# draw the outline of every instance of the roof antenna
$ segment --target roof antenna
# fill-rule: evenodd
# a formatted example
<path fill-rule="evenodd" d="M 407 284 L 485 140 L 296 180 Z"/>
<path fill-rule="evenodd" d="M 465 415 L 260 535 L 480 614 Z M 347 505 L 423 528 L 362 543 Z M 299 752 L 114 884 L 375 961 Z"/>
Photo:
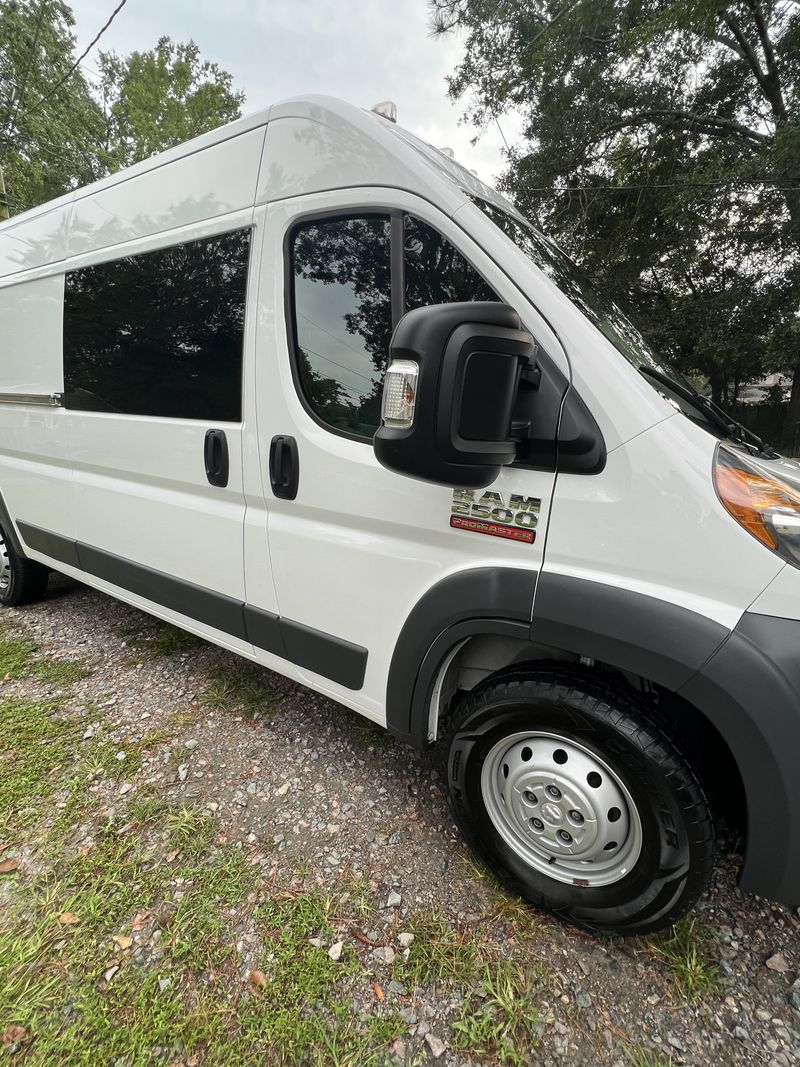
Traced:
<path fill-rule="evenodd" d="M 393 123 L 397 122 L 397 105 L 392 101 L 382 101 L 374 105 L 370 110 L 375 113 Z"/>

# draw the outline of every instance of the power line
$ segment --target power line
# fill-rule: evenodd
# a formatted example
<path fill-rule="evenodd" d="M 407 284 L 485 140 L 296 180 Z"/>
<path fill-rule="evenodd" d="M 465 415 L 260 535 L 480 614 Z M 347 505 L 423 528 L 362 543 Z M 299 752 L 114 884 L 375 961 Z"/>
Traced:
<path fill-rule="evenodd" d="M 110 26 L 118 14 L 126 4 L 128 0 L 121 0 L 111 14 L 107 21 L 86 48 L 61 79 L 25 113 L 25 117 L 29 116 L 55 94 L 58 90 L 72 75 Z"/>
<path fill-rule="evenodd" d="M 589 184 L 557 186 L 525 186 L 526 191 L 556 194 L 584 191 L 588 192 L 601 191 L 633 191 L 668 188 L 720 188 L 733 185 L 753 186 L 774 184 L 781 191 L 797 191 L 800 186 L 780 184 L 790 179 L 772 178 L 740 179 L 730 178 L 703 181 L 664 183 L 602 185 Z"/>

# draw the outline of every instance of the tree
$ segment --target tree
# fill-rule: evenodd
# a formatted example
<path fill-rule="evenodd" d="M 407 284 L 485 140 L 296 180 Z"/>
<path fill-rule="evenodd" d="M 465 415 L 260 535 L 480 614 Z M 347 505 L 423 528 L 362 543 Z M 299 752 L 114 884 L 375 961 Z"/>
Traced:
<path fill-rule="evenodd" d="M 683 369 L 707 375 L 716 399 L 733 401 L 739 386 L 769 368 L 786 367 L 795 378 L 789 420 L 800 419 L 800 349 L 796 315 L 800 300 L 800 126 L 797 103 L 800 86 L 800 5 L 790 0 L 532 0 L 432 0 L 434 25 L 441 33 L 458 27 L 465 35 L 465 57 L 449 81 L 453 98 L 469 95 L 468 116 L 477 131 L 512 108 L 522 115 L 524 145 L 509 152 L 503 185 L 521 209 L 577 256 L 617 302 L 635 308 L 649 340 Z"/>
<path fill-rule="evenodd" d="M 106 118 L 106 130 L 101 153 L 104 164 L 112 171 L 132 164 L 239 117 L 245 94 L 232 90 L 232 76 L 216 64 L 202 59 L 198 46 L 193 41 L 178 44 L 163 36 L 152 50 L 121 57 L 112 52 L 102 52 L 99 56 L 100 83 L 98 93 Z"/>
<path fill-rule="evenodd" d="M 64 0 L 0 0 L 0 167 L 4 173 L 10 214 L 50 199 L 239 117 L 244 94 L 233 90 L 231 74 L 202 58 L 195 42 L 175 43 L 163 36 L 152 50 L 121 57 L 112 52 L 99 52 L 100 84 L 90 86 L 75 53 L 74 17 Z"/>
<path fill-rule="evenodd" d="M 102 112 L 93 98 L 81 69 L 75 70 L 62 84 L 58 84 L 75 62 L 72 10 L 60 0 L 6 0 L 0 3 L 0 165 L 4 173 L 10 214 L 60 195 L 101 175 L 95 150 L 104 130 Z"/>

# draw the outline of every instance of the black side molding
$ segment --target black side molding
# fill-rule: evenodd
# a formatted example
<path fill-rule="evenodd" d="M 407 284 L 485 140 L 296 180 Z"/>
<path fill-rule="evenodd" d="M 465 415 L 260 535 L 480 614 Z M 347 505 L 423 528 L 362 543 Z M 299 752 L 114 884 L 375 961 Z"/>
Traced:
<path fill-rule="evenodd" d="M 64 564 L 85 572 L 160 605 L 276 655 L 353 690 L 361 689 L 363 683 L 368 655 L 367 649 L 284 618 L 238 600 L 99 549 L 23 522 L 18 522 L 19 533 L 30 548 Z"/>

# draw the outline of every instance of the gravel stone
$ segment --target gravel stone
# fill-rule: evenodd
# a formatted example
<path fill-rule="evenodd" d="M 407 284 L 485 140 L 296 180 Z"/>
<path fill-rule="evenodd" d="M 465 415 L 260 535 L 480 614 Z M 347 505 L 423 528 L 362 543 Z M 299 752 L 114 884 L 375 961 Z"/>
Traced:
<path fill-rule="evenodd" d="M 227 710 L 206 702 L 214 675 L 241 668 L 241 659 L 209 644 L 179 655 L 144 657 L 134 666 L 130 636 L 153 625 L 145 614 L 54 574 L 45 601 L 3 613 L 4 620 L 57 659 L 84 658 L 91 672 L 62 695 L 63 713 L 77 716 L 86 744 L 96 737 L 124 757 L 110 770 L 97 769 L 88 787 L 105 815 L 123 825 L 130 800 L 146 792 L 214 815 L 223 836 L 259 867 L 265 886 L 284 886 L 299 878 L 303 889 L 332 897 L 345 891 L 365 900 L 370 918 L 357 920 L 348 905 L 332 919 L 332 933 L 311 929 L 307 944 L 340 960 L 358 957 L 369 976 L 360 986 L 343 973 L 339 994 L 353 998 L 352 1019 L 397 1013 L 406 1032 L 381 1054 L 389 1063 L 441 1062 L 451 1067 L 490 1063 L 485 1055 L 450 1051 L 454 1022 L 467 1005 L 480 1014 L 484 989 L 412 975 L 403 962 L 427 944 L 422 915 L 434 913 L 455 938 L 477 936 L 493 959 L 505 959 L 529 975 L 542 1028 L 538 1046 L 515 1049 L 524 1062 L 549 1067 L 623 1067 L 634 1048 L 689 1067 L 751 1067 L 756 1062 L 795 1067 L 800 1061 L 800 913 L 740 892 L 736 883 L 740 863 L 738 836 L 723 824 L 718 832 L 719 856 L 711 885 L 696 916 L 709 935 L 703 951 L 722 976 L 721 988 L 693 999 L 681 993 L 673 969 L 653 950 L 653 939 L 598 939 L 498 893 L 490 880 L 479 878 L 450 816 L 439 770 L 439 750 L 417 753 L 316 693 L 265 670 L 264 681 L 275 694 L 263 708 Z M 244 916 L 233 940 L 242 977 L 261 967 L 269 974 L 269 950 L 255 934 L 251 900 L 231 902 Z M 152 919 L 134 937 L 134 945 L 123 965 L 143 974 L 162 960 L 161 932 Z M 36 679 L 3 680 L 3 694 L 40 697 Z M 96 840 L 97 825 L 76 824 L 66 845 L 74 851 Z M 175 883 L 167 913 L 191 888 Z M 15 851 L 29 870 L 36 857 L 22 844 Z M 141 746 L 147 734 L 168 739 Z M 383 1004 L 374 988 L 376 981 L 386 993 Z"/>

